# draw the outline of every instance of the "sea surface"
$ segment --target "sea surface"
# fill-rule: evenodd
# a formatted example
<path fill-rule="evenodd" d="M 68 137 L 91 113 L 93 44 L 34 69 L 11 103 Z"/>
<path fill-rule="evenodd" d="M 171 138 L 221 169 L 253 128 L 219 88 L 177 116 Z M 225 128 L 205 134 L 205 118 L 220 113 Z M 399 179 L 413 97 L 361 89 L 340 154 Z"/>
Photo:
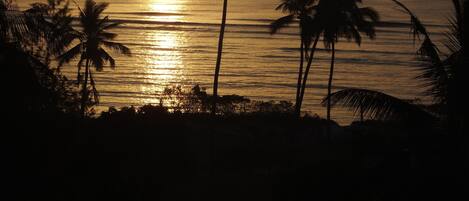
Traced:
<path fill-rule="evenodd" d="M 117 66 L 114 70 L 109 68 L 95 74 L 98 89 L 101 95 L 101 102 L 97 109 L 103 110 L 110 106 L 122 107 L 131 105 L 158 104 L 160 94 L 165 87 L 179 85 L 187 88 L 197 83 L 211 92 L 217 49 L 219 26 L 221 16 L 222 0 L 106 0 L 111 4 L 105 13 L 113 20 L 124 22 L 123 26 L 115 31 L 120 36 L 116 39 L 131 48 L 134 56 L 128 57 L 115 54 Z M 280 100 L 295 101 L 297 68 L 299 60 L 299 41 L 297 24 L 283 30 L 278 34 L 270 36 L 268 24 L 273 20 L 286 14 L 274 10 L 280 0 L 230 0 L 221 72 L 219 93 L 223 95 L 234 94 L 242 95 L 255 100 Z M 360 46 L 348 41 L 340 41 L 337 46 L 336 70 L 334 80 L 334 91 L 350 87 L 357 87 L 378 90 L 405 99 L 421 99 L 428 103 L 428 98 L 421 96 L 423 89 L 415 78 L 418 73 L 418 64 L 415 54 L 418 43 L 414 43 L 408 27 L 409 17 L 397 9 L 391 0 L 364 0 L 364 5 L 374 7 L 381 15 L 381 20 L 385 23 L 377 28 L 377 36 L 375 40 L 365 39 Z M 319 44 L 320 51 L 316 54 L 308 84 L 303 108 L 306 112 L 324 117 L 325 109 L 320 103 L 326 94 L 330 54 Z M 452 14 L 451 0 L 401 0 L 410 8 L 428 25 L 434 40 L 442 43 L 448 26 L 447 19 Z M 344 109 L 338 108 L 333 110 L 332 117 L 341 124 L 347 124 L 355 119 L 353 113 Z M 72 79 L 76 77 L 76 63 L 64 67 L 63 72 Z M 42 0 L 16 0 L 20 9 L 26 9 L 30 3 Z M 83 4 L 84 0 L 77 0 L 78 4 Z"/>

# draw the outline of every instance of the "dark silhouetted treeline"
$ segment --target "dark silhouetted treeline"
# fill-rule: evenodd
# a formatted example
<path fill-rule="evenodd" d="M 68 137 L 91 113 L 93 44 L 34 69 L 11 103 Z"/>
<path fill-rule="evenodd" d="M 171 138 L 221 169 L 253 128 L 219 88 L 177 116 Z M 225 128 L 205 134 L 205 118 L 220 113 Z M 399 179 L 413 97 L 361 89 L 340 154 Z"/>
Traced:
<path fill-rule="evenodd" d="M 146 106 L 139 108 L 128 108 L 110 111 L 97 118 L 84 120 L 80 117 L 64 116 L 52 119 L 43 119 L 30 115 L 17 120 L 18 124 L 8 126 L 8 131 L 2 134 L 7 137 L 9 146 L 3 146 L 8 174 L 12 176 L 7 195 L 12 194 L 14 200 L 201 200 L 386 200 L 458 200 L 464 196 L 468 186 L 464 177 L 466 173 L 462 165 L 462 159 L 450 136 L 438 129 L 417 127 L 400 122 L 371 122 L 357 123 L 347 127 L 332 126 L 331 136 L 326 135 L 327 121 L 309 117 L 299 120 L 294 115 L 282 113 L 256 113 L 225 116 L 215 116 L 208 114 L 195 114 L 172 113 L 162 106 Z"/>

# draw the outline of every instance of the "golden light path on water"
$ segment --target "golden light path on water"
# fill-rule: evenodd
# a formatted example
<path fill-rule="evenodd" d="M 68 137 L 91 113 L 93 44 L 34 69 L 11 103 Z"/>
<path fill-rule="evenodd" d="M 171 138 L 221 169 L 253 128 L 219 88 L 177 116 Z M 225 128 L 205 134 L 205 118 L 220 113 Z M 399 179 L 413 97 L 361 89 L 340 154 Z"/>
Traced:
<path fill-rule="evenodd" d="M 162 21 L 168 22 L 179 21 L 182 17 L 183 19 L 183 15 L 180 15 L 181 11 L 183 10 L 184 6 L 185 5 L 180 2 L 184 2 L 184 1 L 166 0 L 151 0 L 148 4 L 149 7 L 152 12 L 155 12 L 165 14 L 172 14 L 170 15 L 166 15 L 163 17 L 159 16 L 155 16 L 152 18 Z"/>
<path fill-rule="evenodd" d="M 164 0 L 152 0 L 149 5 L 153 11 L 158 12 L 175 12 L 180 11 L 180 6 L 176 4 L 171 4 L 172 1 Z"/>
<path fill-rule="evenodd" d="M 145 49 L 145 56 L 144 60 L 146 64 L 145 71 L 145 79 L 148 84 L 141 87 L 142 93 L 149 94 L 161 93 L 165 87 L 168 87 L 184 79 L 184 73 L 180 67 L 183 66 L 182 54 L 180 48 L 185 39 L 183 31 L 155 31 L 149 33 L 145 36 L 147 41 L 151 41 L 154 47 Z M 149 6 L 153 12 L 170 13 L 179 13 L 182 8 L 181 4 L 174 4 L 173 1 L 161 0 L 152 0 L 149 4 Z M 166 17 L 158 16 L 157 21 L 174 21 L 182 16 L 174 15 L 167 15 Z M 154 104 L 159 103 L 160 100 L 158 96 L 154 98 L 143 99 L 143 104 Z"/>
<path fill-rule="evenodd" d="M 148 85 L 143 85 L 141 90 L 146 94 L 160 93 L 167 87 L 184 79 L 184 74 L 180 68 L 183 64 L 182 56 L 179 48 L 181 44 L 180 43 L 184 40 L 182 36 L 183 32 L 155 32 L 148 35 L 155 43 L 153 48 L 148 48 L 146 51 L 145 63 L 148 64 L 144 70 L 146 75 L 145 79 Z M 144 104 L 151 104 L 158 103 L 160 100 L 150 99 L 151 100 L 145 99 Z"/>

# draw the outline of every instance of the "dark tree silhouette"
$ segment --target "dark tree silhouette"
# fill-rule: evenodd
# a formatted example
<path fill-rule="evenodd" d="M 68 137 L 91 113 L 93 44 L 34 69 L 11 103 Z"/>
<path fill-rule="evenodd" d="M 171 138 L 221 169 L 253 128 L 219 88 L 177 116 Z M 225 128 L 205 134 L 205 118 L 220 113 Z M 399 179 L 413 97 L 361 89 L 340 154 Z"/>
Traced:
<path fill-rule="evenodd" d="M 102 12 L 108 7 L 109 3 L 97 3 L 92 0 L 86 0 L 84 10 L 80 9 L 80 23 L 82 29 L 76 37 L 78 44 L 63 54 L 59 56 L 59 60 L 60 66 L 71 61 L 73 59 L 80 56 L 78 64 L 78 75 L 77 77 L 78 83 L 82 83 L 82 89 L 81 112 L 82 116 L 86 116 L 86 110 L 87 104 L 91 101 L 89 92 L 91 91 L 93 94 L 92 100 L 97 102 L 99 97 L 96 86 L 90 66 L 94 66 L 97 71 L 102 71 L 103 67 L 106 62 L 110 63 L 111 68 L 115 68 L 115 59 L 105 50 L 108 49 L 113 50 L 119 53 L 130 56 L 132 51 L 121 43 L 111 41 L 117 37 L 116 33 L 109 32 L 109 30 L 118 27 L 120 23 L 110 21 L 108 16 L 101 18 Z M 85 62 L 84 78 L 82 78 L 81 69 Z M 87 88 L 90 81 L 91 90 Z"/>
<path fill-rule="evenodd" d="M 344 38 L 350 41 L 353 41 L 359 45 L 361 44 L 362 38 L 361 33 L 365 34 L 372 39 L 375 37 L 375 26 L 377 21 L 379 21 L 379 15 L 375 10 L 369 7 L 361 7 L 362 0 L 321 0 L 318 4 L 314 18 L 315 22 L 314 26 L 320 26 L 325 47 L 332 52 L 331 55 L 331 61 L 329 78 L 328 83 L 328 97 L 331 94 L 336 52 L 335 45 L 339 40 L 340 38 Z M 330 109 L 331 111 L 330 102 L 327 102 L 327 120 L 331 119 Z"/>
<path fill-rule="evenodd" d="M 461 94 L 461 86 L 467 86 L 467 79 L 464 78 L 467 73 L 467 67 L 469 64 L 469 54 L 467 50 L 467 44 L 468 38 L 467 29 L 469 22 L 469 15 L 465 14 L 469 7 L 469 2 L 466 0 L 453 0 L 454 10 L 454 15 L 449 19 L 450 29 L 446 36 L 446 41 L 445 45 L 449 51 L 448 53 L 441 53 L 438 48 L 432 40 L 425 26 L 414 13 L 403 4 L 396 0 L 392 0 L 410 16 L 414 36 L 414 40 L 419 39 L 423 36 L 421 45 L 417 52 L 421 57 L 423 64 L 420 69 L 422 73 L 417 78 L 423 81 L 423 87 L 426 87 L 425 95 L 432 97 L 434 104 L 439 106 L 441 116 L 446 118 L 448 128 L 450 132 L 456 135 L 462 135 L 466 129 L 467 119 L 467 97 Z"/>
<path fill-rule="evenodd" d="M 43 39 L 44 45 L 44 62 L 46 65 L 50 65 L 51 57 L 53 56 L 62 54 L 75 38 L 77 37 L 78 33 L 73 29 L 71 24 L 73 19 L 70 13 L 71 9 L 69 7 L 69 1 L 63 0 L 50 0 L 46 3 L 33 3 L 30 9 L 27 10 L 26 13 L 33 15 L 35 20 L 36 28 L 40 33 Z"/>
<path fill-rule="evenodd" d="M 377 120 L 406 120 L 408 121 L 417 120 L 425 122 L 429 122 L 436 119 L 434 115 L 427 111 L 419 105 L 415 104 L 410 101 L 403 100 L 384 93 L 372 90 L 352 88 L 349 88 L 332 93 L 329 97 L 325 97 L 322 102 L 323 106 L 326 106 L 330 102 L 331 107 L 338 106 L 349 108 L 356 114 L 360 114 L 362 118 L 365 116 Z"/>
<path fill-rule="evenodd" d="M 467 120 L 465 117 L 466 98 L 461 95 L 461 86 L 465 86 L 466 81 L 462 79 L 468 59 L 467 50 L 467 44 L 463 41 L 467 41 L 466 27 L 468 15 L 463 11 L 469 8 L 467 1 L 453 0 L 455 14 L 450 20 L 451 28 L 447 35 L 447 39 L 445 45 L 450 52 L 444 57 L 438 48 L 432 40 L 425 26 L 417 16 L 401 2 L 393 0 L 403 11 L 410 16 L 411 25 L 411 30 L 414 35 L 414 40 L 421 39 L 421 44 L 417 51 L 422 63 L 419 67 L 421 73 L 416 78 L 422 81 L 422 87 L 425 89 L 424 94 L 432 99 L 437 109 L 433 111 L 431 115 L 439 117 L 441 121 L 446 122 L 447 130 L 454 134 L 464 134 L 465 124 Z M 371 118 L 395 116 L 401 117 L 419 110 L 415 109 L 420 107 L 399 99 L 386 94 L 374 91 L 362 89 L 347 89 L 332 94 L 324 99 L 323 103 L 330 101 L 332 106 L 338 105 L 350 108 L 355 111 L 363 110 L 368 113 Z M 389 115 L 391 110 L 394 115 Z M 361 100 L 368 100 L 362 103 Z"/>
<path fill-rule="evenodd" d="M 310 31 L 308 22 L 311 21 L 311 17 L 309 16 L 314 8 L 314 4 L 317 0 L 282 0 L 280 4 L 276 9 L 289 14 L 276 20 L 270 24 L 271 34 L 277 33 L 280 29 L 285 27 L 291 24 L 295 21 L 295 18 L 299 19 L 300 39 L 300 59 L 298 75 L 297 84 L 297 88 L 295 102 L 295 115 L 299 117 L 301 112 L 302 95 L 301 95 L 303 79 L 304 63 L 305 57 L 309 56 L 308 55 L 308 50 L 311 44 L 311 37 L 312 33 Z M 318 40 L 316 40 L 311 51 L 314 52 Z M 307 74 L 309 71 L 309 69 L 305 71 L 305 79 L 307 79 Z"/>
<path fill-rule="evenodd" d="M 227 7 L 228 1 L 224 0 L 223 3 L 222 19 L 221 21 L 219 38 L 217 58 L 215 70 L 213 88 L 213 97 L 212 114 L 216 114 L 217 105 L 218 91 L 219 80 L 219 76 L 221 65 L 222 56 L 223 48 L 223 43 L 225 31 L 227 14 Z"/>
<path fill-rule="evenodd" d="M 5 93 L 9 96 L 7 105 L 11 106 L 12 115 L 16 115 L 20 116 L 26 114 L 33 116 L 36 114 L 45 115 L 54 115 L 60 113 L 73 113 L 77 111 L 76 96 L 68 80 L 64 77 L 51 71 L 49 66 L 42 61 L 36 56 L 32 50 L 41 48 L 45 42 L 46 44 L 50 38 L 44 36 L 48 33 L 42 28 L 40 22 L 43 17 L 34 12 L 24 11 L 19 11 L 10 1 L 0 0 L 0 66 L 5 67 L 5 83 L 15 83 L 14 87 L 6 87 Z"/>

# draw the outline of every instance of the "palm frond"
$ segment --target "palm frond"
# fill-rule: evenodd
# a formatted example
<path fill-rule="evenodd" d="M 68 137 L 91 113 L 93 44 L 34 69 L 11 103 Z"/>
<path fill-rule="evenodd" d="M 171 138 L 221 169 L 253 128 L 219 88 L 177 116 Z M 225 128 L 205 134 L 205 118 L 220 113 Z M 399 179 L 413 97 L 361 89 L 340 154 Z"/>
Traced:
<path fill-rule="evenodd" d="M 49 47 L 52 54 L 57 55 L 63 54 L 68 47 L 76 41 L 82 41 L 84 36 L 80 33 L 72 29 L 70 31 L 67 27 L 63 29 L 59 28 L 59 29 L 47 36 L 48 47 Z"/>
<path fill-rule="evenodd" d="M 26 13 L 16 10 L 11 10 L 10 11 L 8 7 L 7 10 L 0 10 L 0 35 L 2 42 L 15 42 L 21 44 L 28 44 L 29 42 L 33 42 L 37 41 L 38 37 L 37 32 L 33 29 L 31 27 L 33 24 L 32 18 L 28 18 Z"/>
<path fill-rule="evenodd" d="M 449 21 L 451 26 L 449 31 L 445 33 L 446 39 L 445 43 L 444 44 L 446 47 L 450 52 L 451 53 L 459 51 L 462 47 L 462 43 L 461 43 L 463 35 L 462 37 L 461 35 L 462 31 L 458 25 L 458 24 L 457 20 L 453 17 L 454 18 L 450 18 Z"/>
<path fill-rule="evenodd" d="M 96 15 L 100 16 L 99 15 L 103 13 L 103 12 L 109 5 L 110 4 L 106 2 L 102 2 L 100 3 L 94 3 L 95 5 L 93 7 L 93 11 Z M 94 1 L 92 0 L 86 0 L 89 1 Z"/>
<path fill-rule="evenodd" d="M 380 16 L 378 12 L 373 8 L 369 7 L 362 7 L 364 8 L 359 8 L 360 14 L 367 20 L 373 22 L 379 22 L 380 20 Z"/>
<path fill-rule="evenodd" d="M 419 37 L 419 34 L 423 35 L 426 37 L 429 35 L 425 27 L 418 17 L 408 8 L 402 3 L 400 1 L 396 0 L 391 0 L 394 2 L 405 12 L 410 16 L 411 28 L 415 39 Z"/>
<path fill-rule="evenodd" d="M 108 30 L 116 28 L 123 24 L 124 23 L 118 22 L 112 22 L 110 21 L 108 16 L 106 16 L 106 17 L 102 19 L 98 26 L 99 28 L 98 32 L 102 32 Z"/>
<path fill-rule="evenodd" d="M 463 6 L 461 5 L 466 3 L 465 2 L 461 2 L 461 0 L 452 0 L 453 2 L 454 7 L 455 11 L 454 22 L 455 22 L 457 27 L 463 27 L 464 13 L 465 12 Z"/>
<path fill-rule="evenodd" d="M 353 39 L 354 42 L 359 46 L 361 46 L 362 38 L 360 34 L 359 29 L 358 31 L 355 27 L 351 27 L 348 31 L 350 36 L 348 36 L 349 40 Z"/>
<path fill-rule="evenodd" d="M 445 104 L 446 99 L 448 90 L 446 89 L 449 85 L 449 77 L 448 70 L 441 60 L 440 56 L 440 52 L 438 48 L 435 44 L 431 39 L 425 27 L 418 17 L 403 4 L 397 0 L 392 0 L 411 17 L 411 30 L 414 36 L 414 42 L 416 39 L 420 39 L 420 34 L 424 37 L 421 45 L 418 49 L 417 53 L 421 58 L 424 63 L 420 66 L 421 74 L 416 77 L 426 82 L 422 85 L 427 88 L 425 95 L 432 96 L 435 102 L 441 105 Z"/>
<path fill-rule="evenodd" d="M 332 93 L 330 97 L 325 97 L 322 103 L 323 105 L 327 104 L 327 100 L 330 99 L 332 107 L 339 106 L 347 108 L 355 113 L 356 115 L 362 113 L 363 115 L 376 120 L 410 120 L 414 119 L 425 120 L 431 120 L 435 117 L 429 113 L 425 111 L 418 106 L 384 93 L 376 91 L 364 89 L 351 88 Z"/>
<path fill-rule="evenodd" d="M 102 43 L 105 47 L 115 51 L 122 54 L 129 56 L 132 54 L 130 49 L 124 45 L 120 43 L 108 41 L 101 41 Z"/>
<path fill-rule="evenodd" d="M 98 54 L 98 52 L 97 52 L 93 55 L 91 55 L 89 59 L 93 67 L 94 66 L 97 72 L 98 71 L 102 71 L 104 66 L 104 62 L 105 63 L 103 56 L 104 57 L 102 54 Z"/>
<path fill-rule="evenodd" d="M 103 59 L 104 61 L 109 62 L 112 69 L 116 68 L 115 67 L 115 62 L 114 58 L 111 58 L 113 57 L 109 55 L 104 49 L 100 48 L 99 49 L 98 51 L 99 53 Z"/>
<path fill-rule="evenodd" d="M 69 50 L 58 57 L 59 63 L 59 67 L 63 66 L 63 64 L 68 63 L 72 60 L 81 55 L 82 53 L 83 48 L 83 44 L 81 42 L 74 47 Z"/>
<path fill-rule="evenodd" d="M 295 15 L 288 15 L 283 17 L 282 17 L 276 20 L 270 24 L 270 34 L 274 34 L 278 32 L 281 28 L 284 28 L 291 24 L 294 20 L 295 19 Z"/>
<path fill-rule="evenodd" d="M 426 37 L 423 41 L 421 45 L 417 51 L 418 55 L 422 56 L 422 60 L 426 61 L 432 64 L 438 65 L 442 63 L 441 62 L 439 55 L 439 51 L 440 52 L 438 48 L 433 42 L 430 38 Z"/>
<path fill-rule="evenodd" d="M 366 34 L 370 39 L 374 39 L 376 36 L 376 31 L 375 27 L 376 25 L 380 20 L 380 16 L 378 12 L 374 9 L 370 7 L 365 7 L 363 8 L 358 8 L 359 12 L 357 12 L 358 17 L 355 18 L 359 18 L 358 19 L 356 23 L 357 29 L 358 31 Z"/>
<path fill-rule="evenodd" d="M 115 39 L 118 35 L 115 33 L 106 32 L 102 32 L 99 34 L 102 39 L 105 40 L 111 40 Z"/>
<path fill-rule="evenodd" d="M 276 8 L 276 10 L 279 10 L 285 13 L 297 13 L 299 10 L 299 5 L 298 0 L 281 0 L 281 2 Z"/>

